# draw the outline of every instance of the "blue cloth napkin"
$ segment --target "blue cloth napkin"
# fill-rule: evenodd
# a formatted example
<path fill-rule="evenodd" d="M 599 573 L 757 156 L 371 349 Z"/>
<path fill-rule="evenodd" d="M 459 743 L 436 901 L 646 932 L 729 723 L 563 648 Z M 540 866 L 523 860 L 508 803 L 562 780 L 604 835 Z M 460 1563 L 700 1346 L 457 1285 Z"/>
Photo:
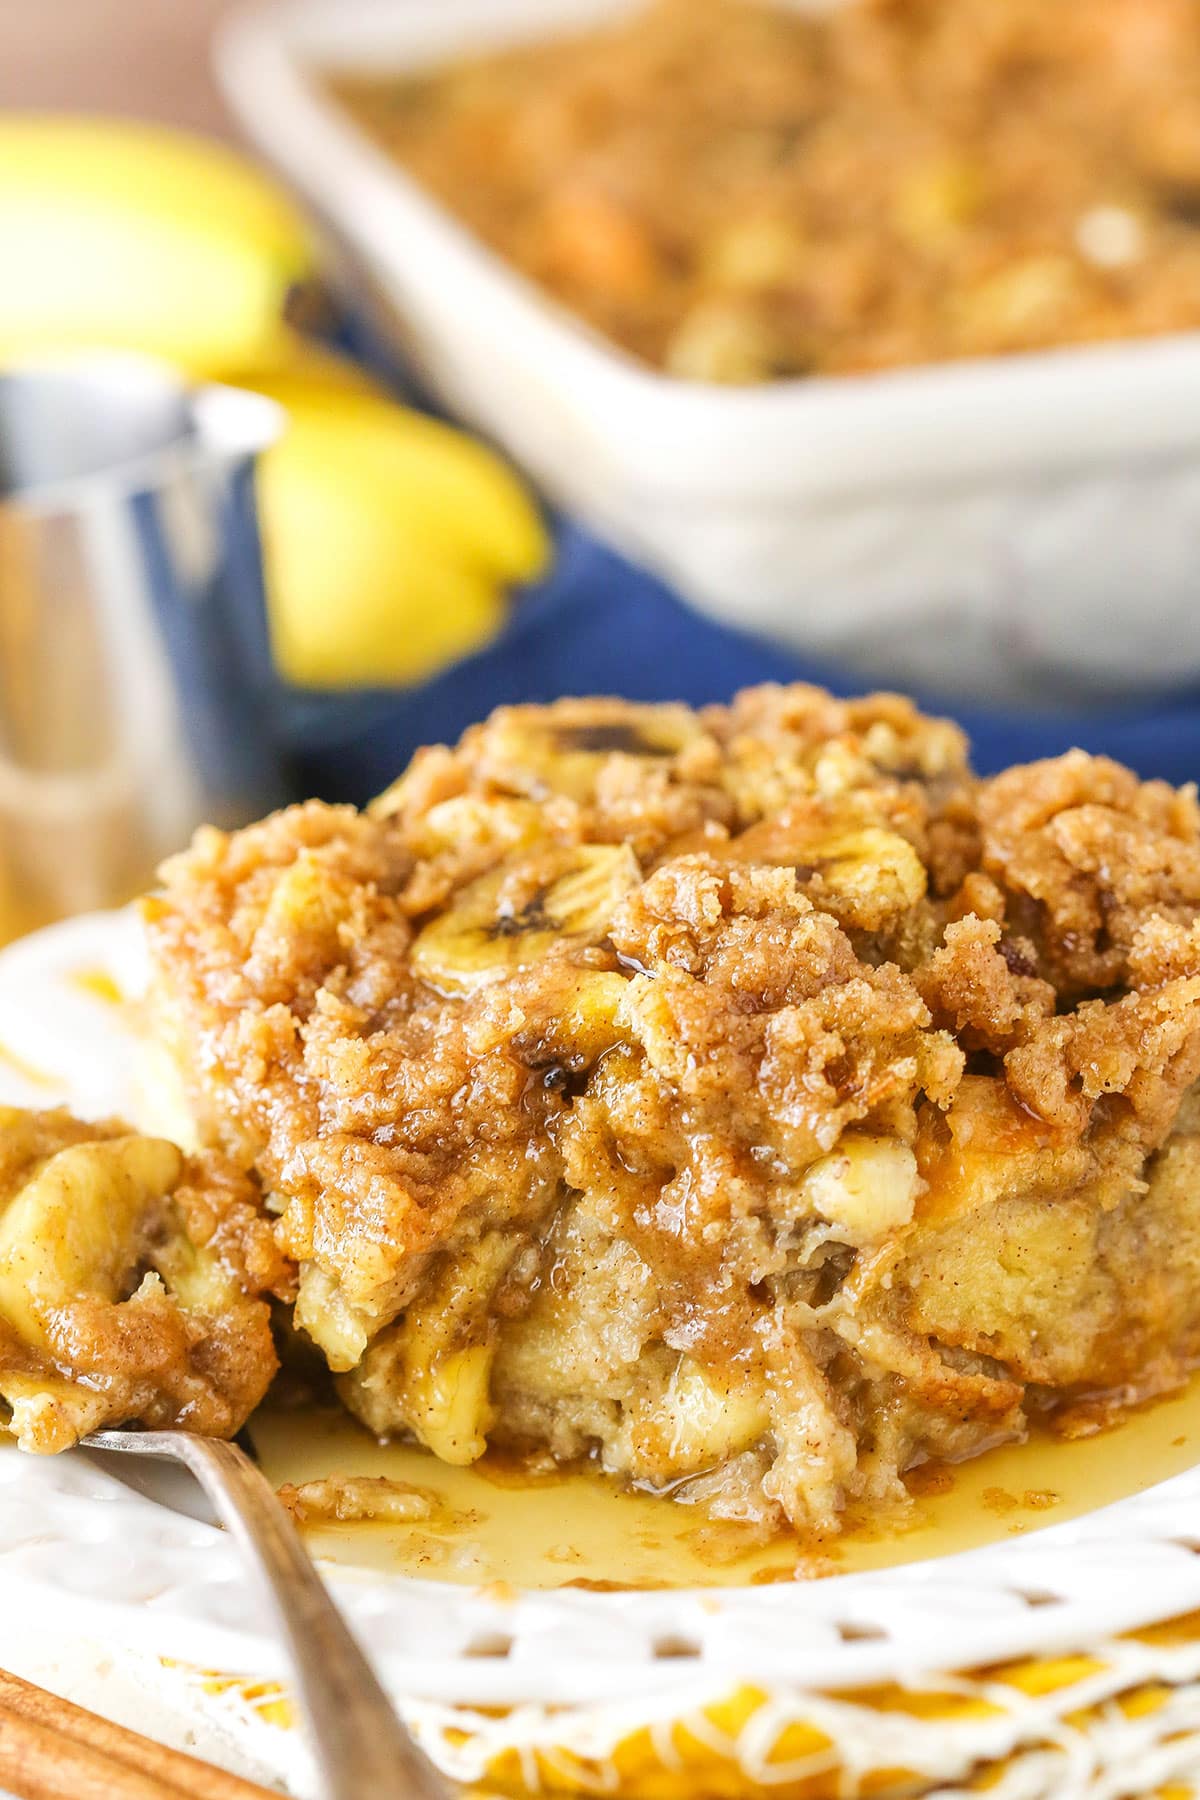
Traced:
<path fill-rule="evenodd" d="M 465 727 L 502 702 L 548 701 L 564 694 L 607 693 L 645 701 L 679 699 L 695 704 L 727 699 L 738 687 L 765 681 L 813 680 L 842 695 L 862 691 L 860 679 L 696 614 L 659 581 L 569 524 L 558 533 L 558 556 L 549 578 L 519 599 L 508 627 L 494 644 L 415 691 L 331 696 L 288 690 L 279 697 L 281 728 L 300 788 L 325 798 L 360 803 L 389 783 L 421 743 L 454 740 Z M 1075 745 L 1112 755 L 1146 776 L 1161 776 L 1177 784 L 1200 777 L 1200 691 L 1190 691 L 1110 712 L 1013 712 L 962 705 L 930 691 L 915 696 L 927 710 L 958 719 L 972 738 L 974 764 L 981 773 L 1062 752 Z"/>

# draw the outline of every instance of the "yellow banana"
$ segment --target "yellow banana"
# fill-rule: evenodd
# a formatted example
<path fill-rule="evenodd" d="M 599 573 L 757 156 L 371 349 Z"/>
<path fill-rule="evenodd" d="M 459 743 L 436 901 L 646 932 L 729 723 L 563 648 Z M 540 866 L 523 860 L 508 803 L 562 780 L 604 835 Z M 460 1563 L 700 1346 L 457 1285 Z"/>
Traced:
<path fill-rule="evenodd" d="M 5 275 L 0 284 L 0 360 L 12 361 L 77 345 L 129 348 L 165 356 L 198 376 L 275 360 L 292 335 L 283 317 L 290 290 L 314 274 L 314 249 L 301 214 L 281 190 L 239 155 L 203 138 L 148 124 L 33 114 L 0 116 L 0 230 Z"/>
<path fill-rule="evenodd" d="M 357 361 L 317 339 L 295 331 L 279 337 L 251 364 L 225 366 L 217 373 L 224 384 L 253 390 L 277 399 L 283 405 L 301 403 L 319 393 L 364 394 L 386 399 L 386 389 Z"/>
<path fill-rule="evenodd" d="M 313 454 L 375 487 L 386 483 L 390 504 L 398 505 L 429 545 L 506 583 L 530 579 L 544 567 L 549 549 L 542 521 L 520 480 L 498 456 L 478 441 L 379 392 L 347 386 L 339 369 L 325 366 L 308 374 L 302 371 L 252 380 L 251 386 L 279 402 L 289 415 L 286 456 L 299 464 Z"/>
<path fill-rule="evenodd" d="M 307 343 L 285 320 L 288 295 L 315 272 L 313 248 L 303 218 L 283 192 L 236 154 L 206 140 L 150 124 L 19 114 L 0 118 L 0 366 L 95 347 L 129 348 L 163 356 L 193 375 L 237 382 L 279 400 L 289 417 L 285 435 L 263 458 L 260 488 L 269 603 L 277 658 L 285 677 L 325 687 L 416 682 L 489 641 L 505 622 L 504 588 L 534 576 L 545 564 L 549 545 L 537 510 L 514 474 L 485 447 L 396 403 L 349 361 Z"/>
<path fill-rule="evenodd" d="M 322 686 L 413 683 L 491 640 L 506 621 L 505 587 L 541 571 L 549 545 L 536 508 L 517 477 L 484 446 L 381 395 L 343 382 L 336 369 L 248 381 L 284 406 L 288 420 L 283 437 L 261 458 L 259 492 L 273 641 L 278 664 L 287 679 Z"/>

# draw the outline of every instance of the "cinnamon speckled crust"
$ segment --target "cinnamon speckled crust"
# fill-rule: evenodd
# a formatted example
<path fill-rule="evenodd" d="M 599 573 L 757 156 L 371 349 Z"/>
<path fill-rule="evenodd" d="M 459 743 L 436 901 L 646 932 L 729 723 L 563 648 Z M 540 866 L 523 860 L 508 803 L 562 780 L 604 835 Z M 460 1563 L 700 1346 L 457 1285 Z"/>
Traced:
<path fill-rule="evenodd" d="M 1139 929 L 1152 917 L 1187 926 L 1195 920 L 1200 903 L 1200 817 L 1194 788 L 1178 791 L 1161 782 L 1140 783 L 1130 771 L 1109 760 L 1074 751 L 1054 761 L 1009 771 L 983 787 L 978 810 L 983 836 L 981 864 L 1006 896 L 1006 914 L 1016 928 L 1026 920 L 1038 943 L 1038 966 L 1066 1000 L 1131 984 L 1130 958 Z"/>
<path fill-rule="evenodd" d="M 488 1440 L 539 1444 L 654 1484 L 704 1477 L 704 1503 L 717 1509 L 726 1466 L 731 1509 L 830 1530 L 847 1502 L 897 1500 L 901 1471 L 927 1456 L 961 1456 L 1023 1431 L 1029 1407 L 1099 1389 L 1145 1392 L 1178 1377 L 1200 1345 L 1200 1152 L 1187 1093 L 1200 1076 L 1200 829 L 1195 800 L 1081 753 L 977 782 L 958 731 L 891 695 L 847 702 L 801 687 L 756 689 L 701 713 L 594 699 L 499 711 L 452 748 L 428 749 L 366 814 L 309 804 L 232 836 L 204 832 L 147 905 L 157 1010 L 206 1136 L 260 1177 L 278 1211 L 277 1242 L 299 1268 L 297 1318 L 341 1375 L 342 1397 L 377 1432 L 408 1429 L 451 1460 L 470 1461 Z"/>

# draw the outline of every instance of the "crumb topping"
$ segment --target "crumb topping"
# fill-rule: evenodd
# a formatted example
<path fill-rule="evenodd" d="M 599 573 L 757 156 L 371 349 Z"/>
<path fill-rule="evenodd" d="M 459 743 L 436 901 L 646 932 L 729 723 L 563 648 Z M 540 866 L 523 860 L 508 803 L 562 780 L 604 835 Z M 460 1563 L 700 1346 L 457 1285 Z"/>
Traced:
<path fill-rule="evenodd" d="M 297 1319 L 344 1377 L 343 1396 L 377 1430 L 409 1428 L 454 1460 L 469 1460 L 495 1430 L 578 1454 L 599 1443 L 611 1464 L 653 1480 L 758 1456 L 770 1503 L 828 1518 L 856 1482 L 894 1487 L 897 1468 L 1018 1429 L 1026 1384 L 1044 1380 L 1043 1320 L 980 1332 L 961 1320 L 926 1254 L 958 1230 L 1010 1232 L 1023 1206 L 1054 1200 L 1056 1219 L 1124 1218 L 1140 1195 L 1158 1193 L 1156 1160 L 1200 1071 L 1200 823 L 1196 799 L 1079 752 L 981 782 L 971 774 L 961 733 L 888 694 L 849 702 L 804 686 L 756 689 L 704 712 L 593 699 L 502 709 L 451 748 L 428 749 L 366 813 L 310 803 L 231 836 L 204 831 L 146 906 L 158 1011 L 207 1138 L 261 1179 L 277 1215 L 276 1246 L 298 1269 Z M 1134 1380 L 1138 1335 L 1122 1344 L 1119 1284 L 1053 1372 L 1062 1387 Z M 635 1351 L 579 1318 L 627 1308 Z M 1174 1291 L 1159 1311 L 1164 1335 L 1181 1333 L 1184 1302 Z"/>

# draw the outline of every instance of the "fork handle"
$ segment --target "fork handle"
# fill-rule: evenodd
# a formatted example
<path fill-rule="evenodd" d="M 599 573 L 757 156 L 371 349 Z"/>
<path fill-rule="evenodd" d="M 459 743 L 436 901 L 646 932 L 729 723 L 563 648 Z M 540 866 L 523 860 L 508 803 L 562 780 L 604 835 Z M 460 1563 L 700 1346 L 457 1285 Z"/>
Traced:
<path fill-rule="evenodd" d="M 180 1432 L 103 1432 L 91 1441 L 183 1462 L 199 1482 L 244 1552 L 258 1565 L 287 1648 L 327 1800 L 447 1800 L 449 1786 L 407 1732 L 319 1577 L 292 1521 L 260 1470 L 235 1444 Z"/>

